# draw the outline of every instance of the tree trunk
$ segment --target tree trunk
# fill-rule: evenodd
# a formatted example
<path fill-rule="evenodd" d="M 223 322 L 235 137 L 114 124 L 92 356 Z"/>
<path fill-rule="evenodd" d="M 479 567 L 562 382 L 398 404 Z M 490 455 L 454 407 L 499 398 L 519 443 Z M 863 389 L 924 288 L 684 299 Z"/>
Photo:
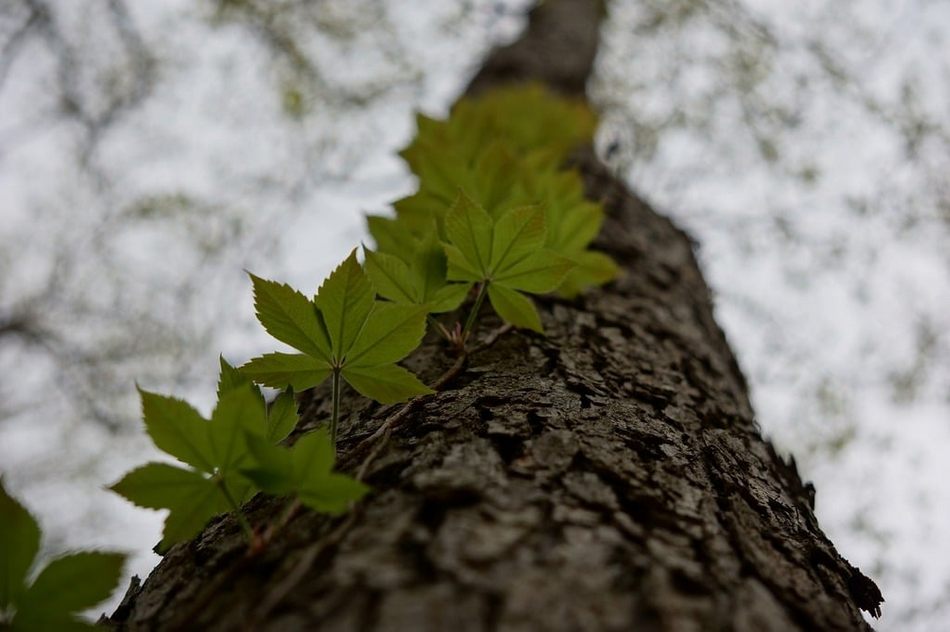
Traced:
<path fill-rule="evenodd" d="M 375 491 L 348 515 L 334 520 L 303 511 L 288 523 L 263 554 L 248 559 L 240 529 L 231 517 L 219 518 L 196 541 L 172 548 L 142 587 L 135 582 L 110 622 L 124 629 L 199 629 L 431 631 L 506 630 L 869 630 L 858 609 L 876 613 L 882 598 L 875 584 L 840 556 L 819 529 L 813 513 L 813 491 L 759 434 L 741 372 L 713 316 L 710 295 L 693 256 L 689 237 L 634 196 L 586 150 L 576 157 L 591 198 L 603 201 L 609 215 L 597 245 L 624 266 L 622 280 L 570 302 L 549 297 L 540 301 L 546 336 L 507 332 L 473 355 L 439 393 L 411 404 L 393 429 L 372 442 L 369 438 L 394 411 L 354 397 L 344 401 L 340 469 L 363 473 Z M 536 10 L 522 40 L 493 54 L 469 88 L 472 92 L 506 81 L 535 79 L 580 96 L 595 56 L 601 8 L 590 0 L 549 0 Z M 407 363 L 431 384 L 454 360 L 433 337 Z M 326 388 L 301 396 L 304 429 L 329 417 Z M 252 522 L 264 524 L 278 516 L 286 501 L 258 497 L 245 509 Z M 499 324 L 486 310 L 482 336 Z"/>

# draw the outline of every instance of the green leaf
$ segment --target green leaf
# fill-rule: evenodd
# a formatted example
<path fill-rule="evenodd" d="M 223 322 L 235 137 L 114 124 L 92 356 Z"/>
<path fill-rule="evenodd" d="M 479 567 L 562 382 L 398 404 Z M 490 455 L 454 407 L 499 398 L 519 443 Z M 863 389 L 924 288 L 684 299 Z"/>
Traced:
<path fill-rule="evenodd" d="M 549 243 L 551 248 L 566 255 L 584 250 L 597 235 L 602 225 L 604 212 L 600 205 L 582 199 L 560 210 L 559 221 L 556 227 L 557 233 L 552 240 L 549 234 Z"/>
<path fill-rule="evenodd" d="M 115 589 L 119 581 L 126 556 L 118 553 L 92 552 L 81 552 L 53 559 L 40 573 L 24 595 L 22 603 L 18 608 L 18 618 L 21 614 L 29 617 L 29 611 L 43 612 L 47 615 L 58 613 L 65 615 L 78 612 L 93 607 L 108 598 Z"/>
<path fill-rule="evenodd" d="M 314 510 L 332 515 L 340 515 L 347 511 L 351 503 L 358 501 L 369 491 L 369 487 L 362 483 L 348 476 L 332 473 L 327 475 L 317 483 L 304 484 L 299 493 L 300 498 L 303 503 Z"/>
<path fill-rule="evenodd" d="M 355 248 L 344 262 L 337 267 L 319 288 L 315 301 L 325 321 L 332 343 L 333 356 L 337 359 L 343 358 L 351 348 L 371 311 L 374 303 L 375 290 L 356 258 Z"/>
<path fill-rule="evenodd" d="M 328 429 L 324 426 L 301 437 L 291 449 L 292 463 L 295 480 L 299 484 L 305 481 L 316 481 L 329 474 L 335 464 L 336 458 L 335 452 Z"/>
<path fill-rule="evenodd" d="M 329 434 L 324 427 L 303 437 L 292 448 L 293 465 L 300 498 L 303 503 L 317 511 L 336 515 L 346 511 L 350 503 L 358 500 L 368 492 L 368 487 L 348 476 L 331 472 L 335 462 L 335 453 Z"/>
<path fill-rule="evenodd" d="M 435 132 L 440 126 L 441 122 L 425 115 L 421 113 L 416 113 L 416 120 L 418 136 L 424 137 L 429 134 Z"/>
<path fill-rule="evenodd" d="M 464 99 L 457 104 L 449 121 L 450 126 L 473 125 L 471 117 L 481 121 L 482 134 L 506 139 L 509 145 L 522 154 L 543 149 L 550 153 L 549 163 L 555 164 L 560 163 L 572 148 L 591 139 L 596 125 L 596 118 L 584 101 L 567 99 L 553 93 L 546 87 L 540 84 L 521 84 L 496 89 L 472 99 Z M 465 107 L 471 111 L 469 121 L 454 121 Z"/>
<path fill-rule="evenodd" d="M 374 367 L 344 367 L 341 374 L 349 384 L 361 394 L 384 404 L 389 404 L 404 401 L 420 395 L 430 394 L 434 392 L 422 383 L 410 372 L 403 368 L 393 364 Z"/>
<path fill-rule="evenodd" d="M 296 420 L 296 414 L 284 400 L 278 401 L 272 418 L 257 386 L 240 375 L 222 359 L 217 402 L 209 422 L 202 418 L 193 408 L 183 401 L 142 391 L 143 411 L 147 429 L 157 446 L 196 469 L 185 469 L 162 463 L 151 463 L 130 472 L 112 486 L 112 490 L 138 505 L 155 509 L 168 509 L 161 549 L 192 537 L 201 530 L 211 517 L 237 507 L 253 493 L 253 487 L 238 473 L 250 457 L 246 437 L 250 435 L 262 438 L 289 432 Z M 322 361 L 306 356 L 298 356 L 312 363 Z"/>
<path fill-rule="evenodd" d="M 267 386 L 282 389 L 290 387 L 295 391 L 300 392 L 313 387 L 323 382 L 331 373 L 330 365 L 326 361 L 301 354 L 290 354 L 275 352 L 254 358 L 241 367 L 241 371 L 257 383 Z"/>
<path fill-rule="evenodd" d="M 397 362 L 405 357 L 418 346 L 425 332 L 427 310 L 426 306 L 377 303 L 367 320 L 359 337 L 347 356 L 344 367 L 369 367 Z"/>
<path fill-rule="evenodd" d="M 274 445 L 268 441 L 255 435 L 246 435 L 246 442 L 251 457 L 250 463 L 241 469 L 241 473 L 263 491 L 273 495 L 285 495 L 295 492 L 297 484 L 290 450 Z"/>
<path fill-rule="evenodd" d="M 452 311 L 458 308 L 465 299 L 472 287 L 472 283 L 451 283 L 444 286 L 432 294 L 430 305 L 430 312 L 435 313 L 440 313 Z"/>
<path fill-rule="evenodd" d="M 404 259 L 396 255 L 364 249 L 366 253 L 366 272 L 381 296 L 395 303 L 426 305 L 430 313 L 440 313 L 454 310 L 462 303 L 471 284 L 447 284 L 447 267 L 446 256 L 433 228 L 424 238 L 414 242 Z"/>
<path fill-rule="evenodd" d="M 36 521 L 24 506 L 8 495 L 0 477 L 0 612 L 17 601 L 25 589 L 26 576 L 39 549 L 40 537 L 40 530 Z"/>
<path fill-rule="evenodd" d="M 138 506 L 153 509 L 162 509 L 182 503 L 193 493 L 191 488 L 207 480 L 205 476 L 199 473 L 164 463 L 151 462 L 139 467 L 125 474 L 123 478 L 109 488 Z"/>
<path fill-rule="evenodd" d="M 393 363 L 403 358 L 419 344 L 424 334 L 428 304 L 395 304 L 376 301 L 374 287 L 356 259 L 355 251 L 324 281 L 314 300 L 330 332 L 331 350 L 329 363 L 305 356 L 274 353 L 253 359 L 241 369 L 258 383 L 280 388 L 291 387 L 297 391 L 312 387 L 330 375 L 334 367 L 354 369 L 353 380 L 368 392 L 380 393 L 389 400 L 419 391 L 418 379 L 405 380 L 405 370 L 378 366 Z M 397 263 L 395 259 L 367 251 L 371 267 L 383 261 L 398 265 L 397 275 L 391 283 L 401 282 L 423 284 L 429 282 L 410 270 L 405 262 Z M 373 269 L 384 276 L 387 263 L 382 263 Z M 382 384 L 374 384 L 373 376 L 382 377 Z M 456 298 L 451 294 L 444 302 Z M 417 299 L 421 292 L 417 291 L 413 296 Z M 356 371 L 357 367 L 372 371 Z"/>
<path fill-rule="evenodd" d="M 440 234 L 444 231 L 444 218 L 447 209 L 453 198 L 444 200 L 427 189 L 423 189 L 408 197 L 399 200 L 393 203 L 397 216 L 396 221 L 400 227 L 414 235 L 425 232 L 434 221 L 439 228 Z M 413 250 L 415 243 L 415 236 L 412 241 L 398 249 L 387 249 L 380 242 L 380 249 L 404 258 Z"/>
<path fill-rule="evenodd" d="M 200 470 L 211 473 L 214 468 L 214 457 L 208 432 L 208 423 L 194 408 L 182 400 L 149 392 L 139 388 L 146 431 L 159 449 Z"/>
<path fill-rule="evenodd" d="M 267 415 L 267 425 L 266 438 L 273 443 L 279 442 L 286 438 L 296 427 L 298 422 L 298 416 L 297 405 L 294 393 L 291 389 L 287 389 L 276 397 L 269 409 Z"/>
<path fill-rule="evenodd" d="M 435 293 L 446 284 L 446 276 L 447 262 L 435 225 L 420 240 L 410 259 L 410 269 L 420 303 L 429 303 Z"/>
<path fill-rule="evenodd" d="M 174 543 L 190 539 L 200 532 L 211 518 L 230 509 L 217 484 L 199 472 L 188 470 L 163 463 L 149 463 L 130 472 L 110 488 L 138 506 L 154 509 L 169 509 L 170 513 L 166 519 L 161 548 L 166 549 Z M 235 493 L 242 497 L 243 493 L 235 488 Z"/>
<path fill-rule="evenodd" d="M 493 227 L 493 237 L 492 256 L 490 268 L 492 274 L 511 266 L 515 262 L 540 250 L 546 240 L 545 218 L 543 209 L 539 206 L 529 206 L 512 209 L 500 217 Z"/>
<path fill-rule="evenodd" d="M 447 275 L 449 280 L 474 281 L 488 280 L 495 284 L 533 293 L 546 293 L 556 289 L 574 264 L 571 260 L 543 249 L 546 237 L 544 211 L 538 206 L 519 207 L 503 214 L 494 224 L 486 213 L 462 195 L 447 217 L 447 232 L 452 243 L 443 245 L 448 261 Z M 491 241 L 484 241 L 486 233 Z"/>
<path fill-rule="evenodd" d="M 256 386 L 248 384 L 243 387 L 226 392 L 218 402 L 212 414 L 209 426 L 209 435 L 214 455 L 214 464 L 220 472 L 229 472 L 240 463 L 246 452 L 243 435 L 247 432 L 262 435 L 266 432 L 266 414 L 265 405 Z"/>
<path fill-rule="evenodd" d="M 492 235 L 493 223 L 490 215 L 467 196 L 464 192 L 460 191 L 455 201 L 447 213 L 445 220 L 446 234 L 450 242 L 468 262 L 467 268 L 477 272 L 485 279 L 490 273 L 490 264 L 492 260 Z M 450 268 L 453 264 L 453 254 L 446 248 Z M 462 278 L 458 280 L 479 280 Z"/>
<path fill-rule="evenodd" d="M 421 302 L 416 290 L 416 286 L 408 265 L 396 256 L 364 249 L 366 256 L 366 272 L 380 295 L 396 303 L 417 303 Z"/>
<path fill-rule="evenodd" d="M 186 486 L 178 502 L 167 507 L 170 511 L 165 521 L 162 541 L 159 547 L 159 551 L 165 551 L 174 544 L 190 540 L 200 533 L 213 517 L 230 511 L 231 507 L 223 495 L 219 486 L 214 481 L 198 476 Z M 244 492 L 232 483 L 233 494 L 234 498 L 244 498 Z"/>
<path fill-rule="evenodd" d="M 518 327 L 526 328 L 543 334 L 543 328 L 537 311 L 531 300 L 519 292 L 493 283 L 488 286 L 488 297 L 494 309 L 504 321 Z"/>
<path fill-rule="evenodd" d="M 583 290 L 589 287 L 602 285 L 615 279 L 619 274 L 619 267 L 613 259 L 604 253 L 596 251 L 584 251 L 571 257 L 576 265 L 568 274 L 558 289 L 558 293 L 569 298 L 575 296 Z"/>
<path fill-rule="evenodd" d="M 469 169 L 469 180 L 462 185 L 472 195 L 473 199 L 489 212 L 493 219 L 497 219 L 505 210 L 520 203 L 512 197 L 516 191 L 515 182 L 519 175 L 519 162 L 509 143 L 502 139 L 495 138 L 487 143 L 480 143 L 478 154 L 474 161 L 473 167 Z"/>
<path fill-rule="evenodd" d="M 572 261 L 548 251 L 541 251 L 526 257 L 497 273 L 493 279 L 494 284 L 505 286 L 509 288 L 538 294 L 550 292 L 556 289 L 575 265 Z"/>
<path fill-rule="evenodd" d="M 479 269 L 478 265 L 465 256 L 460 249 L 451 244 L 443 244 L 444 251 L 447 257 L 447 279 L 451 281 L 461 281 L 469 283 L 478 282 L 486 278 L 486 275 Z"/>
<path fill-rule="evenodd" d="M 331 473 L 335 460 L 335 452 L 326 427 L 302 436 L 290 449 L 274 446 L 257 437 L 248 437 L 248 443 L 254 456 L 254 465 L 245 470 L 245 475 L 252 479 L 261 489 L 276 495 L 296 493 L 304 504 L 320 512 L 335 514 L 343 513 L 351 502 L 358 500 L 368 491 L 368 487 L 346 475 Z"/>
<path fill-rule="evenodd" d="M 369 231 L 376 243 L 377 249 L 382 252 L 394 255 L 411 252 L 415 244 L 415 237 L 405 224 L 396 219 L 379 216 L 367 216 L 367 222 Z"/>
<path fill-rule="evenodd" d="M 218 400 L 225 393 L 233 389 L 249 384 L 250 382 L 249 378 L 239 370 L 231 365 L 224 359 L 223 355 L 219 356 L 220 369 L 217 393 Z"/>
<path fill-rule="evenodd" d="M 331 355 L 331 346 L 328 332 L 313 303 L 301 293 L 287 285 L 265 280 L 250 274 L 254 287 L 255 307 L 258 319 L 268 333 L 277 339 L 311 356 L 329 362 Z"/>

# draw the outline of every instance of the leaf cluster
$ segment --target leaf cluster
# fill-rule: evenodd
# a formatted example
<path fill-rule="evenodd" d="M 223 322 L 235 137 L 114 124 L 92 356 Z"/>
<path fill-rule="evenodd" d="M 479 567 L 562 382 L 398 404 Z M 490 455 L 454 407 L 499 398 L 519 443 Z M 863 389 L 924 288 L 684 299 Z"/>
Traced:
<path fill-rule="evenodd" d="M 271 466 L 274 454 L 288 465 L 293 462 L 293 450 L 275 448 L 296 428 L 298 417 L 292 390 L 283 391 L 268 407 L 258 388 L 245 376 L 222 359 L 216 406 L 208 420 L 187 402 L 140 389 L 145 428 L 156 446 L 180 463 L 151 462 L 129 472 L 110 488 L 140 507 L 169 510 L 159 550 L 165 550 L 175 543 L 191 539 L 216 515 L 239 510 L 239 506 L 259 491 L 272 491 L 258 485 L 257 471 L 265 465 Z M 332 489 L 316 492 L 326 477 L 320 468 L 328 472 L 334 462 L 323 455 L 332 448 L 326 436 L 307 435 L 297 443 L 326 443 L 322 450 L 307 453 L 316 458 L 309 471 L 281 488 L 280 495 L 295 495 L 318 511 L 325 511 L 329 501 L 308 502 L 317 492 L 331 497 L 337 509 L 362 497 L 368 489 L 354 481 L 346 487 L 335 483 Z M 257 460 L 263 446 L 279 451 L 266 453 L 270 460 L 263 464 Z"/>
<path fill-rule="evenodd" d="M 472 215 L 465 220 L 477 228 L 485 225 L 484 214 L 502 229 L 524 215 L 523 207 L 539 207 L 541 219 L 531 219 L 536 234 L 543 234 L 543 240 L 515 241 L 522 249 L 529 242 L 534 255 L 554 256 L 557 284 L 540 282 L 513 295 L 505 284 L 496 280 L 489 298 L 501 318 L 514 325 L 540 330 L 535 311 L 521 292 L 539 294 L 555 291 L 568 298 L 591 286 L 601 285 L 615 278 L 619 269 L 608 255 L 588 248 L 600 230 L 605 215 L 601 205 L 585 199 L 583 183 L 577 171 L 562 168 L 571 150 L 590 141 L 597 121 L 585 104 L 558 97 L 539 85 L 505 87 L 476 98 L 460 100 L 446 121 L 417 116 L 418 136 L 400 153 L 420 180 L 418 192 L 395 203 L 396 218 L 370 216 L 367 221 L 378 251 L 367 253 L 367 270 L 383 297 L 396 302 L 417 303 L 430 302 L 433 312 L 451 311 L 469 283 L 480 282 L 498 270 L 479 270 L 480 274 L 459 274 L 458 257 L 453 265 L 451 253 L 460 248 L 449 226 L 459 209 Z M 449 246 L 439 253 L 436 242 Z"/>
<path fill-rule="evenodd" d="M 617 267 L 607 255 L 588 249 L 603 223 L 603 207 L 585 199 L 582 178 L 563 164 L 574 147 L 590 141 L 596 120 L 585 104 L 557 97 L 537 85 L 501 89 L 460 103 L 444 122 L 419 116 L 417 137 L 401 154 L 419 178 L 419 192 L 396 203 L 396 218 L 368 217 L 377 250 L 365 249 L 365 267 L 357 259 L 355 249 L 328 277 L 311 297 L 285 284 L 251 275 L 257 319 L 272 337 L 294 349 L 257 356 L 236 370 L 222 359 L 217 404 L 208 420 L 185 401 L 140 390 L 145 426 L 155 445 L 178 463 L 152 462 L 130 472 L 111 488 L 139 506 L 169 510 L 160 548 L 194 537 L 213 516 L 233 510 L 253 541 L 256 533 L 238 508 L 256 492 L 291 496 L 315 510 L 336 515 L 368 491 L 359 481 L 333 471 L 342 384 L 382 404 L 401 402 L 433 392 L 399 363 L 420 344 L 430 320 L 461 354 L 486 297 L 504 322 L 541 333 L 543 324 L 529 295 L 556 292 L 568 296 L 615 278 Z M 332 413 L 327 427 L 307 435 L 288 446 L 288 437 L 298 423 L 294 393 L 318 386 L 330 379 Z M 473 292 L 475 299 L 465 323 L 447 327 L 433 315 L 456 311 Z M 269 407 L 256 384 L 283 390 Z"/>
<path fill-rule="evenodd" d="M 95 630 L 94 626 L 78 618 L 77 614 L 107 599 L 118 583 L 126 556 L 117 553 L 88 551 L 69 554 L 53 559 L 38 572 L 32 582 L 27 581 L 39 550 L 41 535 L 38 523 L 26 509 L 6 492 L 0 479 L 0 629 L 27 632 L 55 630 Z"/>

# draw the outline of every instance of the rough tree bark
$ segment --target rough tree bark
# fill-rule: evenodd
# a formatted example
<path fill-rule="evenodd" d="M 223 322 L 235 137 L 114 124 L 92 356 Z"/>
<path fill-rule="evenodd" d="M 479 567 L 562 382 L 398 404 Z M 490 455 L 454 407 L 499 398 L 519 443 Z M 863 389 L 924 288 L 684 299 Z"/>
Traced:
<path fill-rule="evenodd" d="M 647 207 L 604 169 L 588 149 L 576 155 L 591 197 L 603 201 L 609 216 L 597 244 L 625 267 L 622 280 L 573 301 L 541 300 L 547 338 L 521 332 L 504 334 L 472 356 L 439 393 L 410 405 L 391 432 L 369 439 L 398 408 L 383 408 L 356 397 L 345 401 L 340 468 L 362 473 L 376 491 L 346 517 L 333 520 L 303 511 L 289 523 L 263 554 L 248 560 L 242 534 L 232 518 L 219 518 L 196 541 L 172 548 L 142 587 L 135 582 L 110 622 L 122 629 L 387 630 L 395 631 L 482 630 L 869 630 L 858 609 L 876 612 L 882 598 L 875 584 L 839 555 L 820 530 L 813 513 L 813 491 L 759 434 L 741 372 L 713 316 L 710 295 L 693 256 L 688 236 Z M 531 25 L 518 43 L 494 53 L 470 86 L 473 92 L 506 81 L 541 79 L 563 92 L 581 95 L 596 52 L 601 9 L 590 0 L 549 0 L 533 13 Z M 409 366 L 431 382 L 454 361 L 434 337 L 409 359 Z M 327 391 L 319 389 L 301 397 L 305 429 L 328 417 Z M 264 523 L 282 511 L 283 500 L 257 498 L 245 509 L 253 522 Z M 486 312 L 483 336 L 498 322 Z"/>

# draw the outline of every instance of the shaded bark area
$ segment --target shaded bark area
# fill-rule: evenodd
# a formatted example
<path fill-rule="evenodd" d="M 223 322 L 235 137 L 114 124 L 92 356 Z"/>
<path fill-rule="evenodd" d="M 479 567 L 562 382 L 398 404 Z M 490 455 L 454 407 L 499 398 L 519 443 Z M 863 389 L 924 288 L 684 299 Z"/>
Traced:
<path fill-rule="evenodd" d="M 398 410 L 352 396 L 344 401 L 340 469 L 363 474 L 376 491 L 346 516 L 335 520 L 304 512 L 289 522 L 263 554 L 248 559 L 240 530 L 232 518 L 217 519 L 196 541 L 172 549 L 143 586 L 134 586 L 110 621 L 123 629 L 404 630 L 868 630 L 858 608 L 875 612 L 881 600 L 876 586 L 836 552 L 812 515 L 813 492 L 759 434 L 741 373 L 713 315 L 710 294 L 695 261 L 688 237 L 633 195 L 586 150 L 574 156 L 592 198 L 603 201 L 609 215 L 597 245 L 621 262 L 625 275 L 617 282 L 573 301 L 540 299 L 546 336 L 509 332 L 470 356 L 443 391 L 410 404 L 390 433 L 370 438 Z M 568 93 L 581 93 L 595 55 L 601 7 L 585 0 L 548 0 L 534 15 L 531 27 L 518 43 L 493 55 L 471 85 L 474 92 L 507 80 L 541 79 Z M 406 363 L 430 383 L 456 362 L 444 345 L 432 336 Z M 330 415 L 326 388 L 302 395 L 303 430 L 314 427 Z M 245 509 L 253 523 L 273 521 L 287 503 L 279 499 L 257 498 Z M 483 338 L 501 323 L 487 310 L 480 326 Z"/>

